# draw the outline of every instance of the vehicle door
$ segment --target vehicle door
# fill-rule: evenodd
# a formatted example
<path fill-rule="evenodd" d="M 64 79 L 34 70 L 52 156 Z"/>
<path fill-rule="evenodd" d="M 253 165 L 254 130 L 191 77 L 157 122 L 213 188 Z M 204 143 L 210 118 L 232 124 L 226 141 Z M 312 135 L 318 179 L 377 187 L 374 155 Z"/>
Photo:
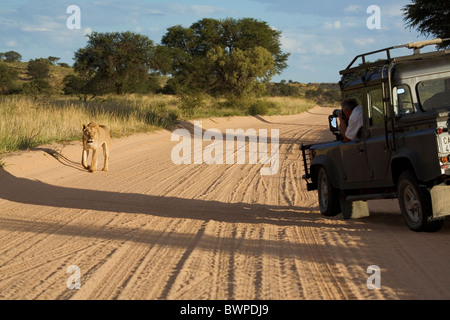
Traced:
<path fill-rule="evenodd" d="M 392 151 L 387 144 L 386 139 L 385 117 L 383 105 L 383 92 L 381 86 L 375 86 L 367 90 L 368 114 L 368 129 L 365 141 L 365 147 L 369 173 L 369 181 L 377 182 L 385 181 L 386 179 Z"/>
<path fill-rule="evenodd" d="M 368 169 L 367 159 L 365 149 L 365 144 L 364 139 L 365 133 L 362 132 L 361 138 L 350 142 L 343 143 L 340 147 L 342 163 L 343 163 L 344 177 L 344 182 L 347 184 L 352 184 L 367 181 L 369 175 L 368 174 L 369 170 Z M 365 103 L 362 91 L 359 91 L 354 93 L 346 95 L 346 97 L 351 97 L 356 98 L 363 107 L 364 118 L 366 118 L 367 111 L 364 106 L 367 103 Z M 365 130 L 364 126 L 361 131 Z"/>

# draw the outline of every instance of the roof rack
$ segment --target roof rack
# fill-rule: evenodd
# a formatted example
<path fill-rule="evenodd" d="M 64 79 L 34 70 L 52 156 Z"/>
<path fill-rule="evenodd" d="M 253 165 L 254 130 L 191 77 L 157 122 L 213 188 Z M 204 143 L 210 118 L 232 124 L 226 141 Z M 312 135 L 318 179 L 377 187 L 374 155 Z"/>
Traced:
<path fill-rule="evenodd" d="M 442 44 L 443 42 L 450 41 L 450 38 L 442 39 L 437 37 L 437 39 L 421 41 L 408 43 L 403 45 L 399 45 L 370 52 L 358 55 L 351 62 L 346 69 L 341 71 L 340 74 L 342 75 L 348 72 L 352 67 L 355 62 L 360 58 L 362 59 L 362 66 L 359 67 L 364 68 L 369 64 L 366 61 L 366 57 L 377 53 L 384 52 L 386 53 L 386 59 L 387 61 L 391 60 L 391 50 L 402 48 L 414 49 L 414 55 L 420 54 L 420 49 L 426 46 L 433 45 Z M 370 64 L 376 64 L 375 62 Z"/>

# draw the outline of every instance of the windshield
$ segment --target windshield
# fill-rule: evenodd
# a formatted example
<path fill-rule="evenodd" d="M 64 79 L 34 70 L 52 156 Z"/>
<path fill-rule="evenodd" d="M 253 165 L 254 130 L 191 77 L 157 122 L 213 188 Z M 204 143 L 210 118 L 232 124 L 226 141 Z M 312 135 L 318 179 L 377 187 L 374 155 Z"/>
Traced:
<path fill-rule="evenodd" d="M 420 82 L 418 85 L 418 91 L 420 102 L 424 110 L 424 111 L 443 108 L 450 107 L 450 78 L 444 78 L 442 79 L 432 80 Z"/>

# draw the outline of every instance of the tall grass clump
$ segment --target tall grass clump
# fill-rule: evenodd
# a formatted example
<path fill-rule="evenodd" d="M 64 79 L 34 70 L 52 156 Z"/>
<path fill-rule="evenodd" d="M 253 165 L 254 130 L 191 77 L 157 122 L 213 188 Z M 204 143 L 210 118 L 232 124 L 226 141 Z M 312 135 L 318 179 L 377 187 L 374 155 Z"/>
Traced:
<path fill-rule="evenodd" d="M 281 109 L 281 108 L 276 102 L 265 100 L 259 100 L 250 105 L 249 110 L 249 114 L 253 116 L 262 115 L 268 115 L 270 111 L 270 113 L 280 113 Z"/>
<path fill-rule="evenodd" d="M 284 115 L 288 115 L 299 114 L 304 112 L 316 106 L 317 104 L 316 102 L 306 99 L 301 98 L 285 97 L 271 97 L 266 100 L 274 104 L 278 107 L 271 109 L 269 107 L 269 115 L 277 114 Z"/>

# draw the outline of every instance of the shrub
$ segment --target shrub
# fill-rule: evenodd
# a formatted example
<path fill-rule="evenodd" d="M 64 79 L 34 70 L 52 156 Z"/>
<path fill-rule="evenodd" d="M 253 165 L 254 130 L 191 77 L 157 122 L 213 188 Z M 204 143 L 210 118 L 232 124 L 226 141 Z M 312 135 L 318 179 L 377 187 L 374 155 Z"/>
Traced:
<path fill-rule="evenodd" d="M 262 100 L 259 100 L 255 102 L 249 107 L 249 114 L 253 116 L 260 115 L 265 115 L 269 114 L 270 110 L 278 110 L 279 106 L 274 102 Z"/>

